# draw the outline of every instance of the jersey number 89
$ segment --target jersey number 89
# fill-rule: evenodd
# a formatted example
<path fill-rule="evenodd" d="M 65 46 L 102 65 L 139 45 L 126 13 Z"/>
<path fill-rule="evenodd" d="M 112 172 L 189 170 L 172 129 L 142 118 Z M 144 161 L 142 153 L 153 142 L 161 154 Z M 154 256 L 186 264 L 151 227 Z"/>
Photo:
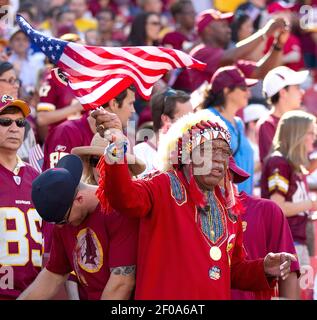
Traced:
<path fill-rule="evenodd" d="M 14 207 L 4 207 L 0 209 L 0 265 L 6 266 L 24 266 L 31 260 L 32 264 L 37 267 L 41 267 L 42 263 L 42 253 L 40 249 L 31 249 L 31 257 L 30 254 L 30 247 L 29 240 L 27 237 L 28 231 L 26 219 L 28 220 L 29 228 L 29 235 L 37 244 L 42 245 L 42 233 L 37 228 L 36 221 L 41 225 L 42 221 L 36 210 L 32 208 L 28 210 L 26 214 L 18 208 Z M 9 253 L 9 243 L 16 243 L 18 248 L 17 253 Z M 15 220 L 15 229 L 11 230 L 7 230 L 7 220 Z"/>

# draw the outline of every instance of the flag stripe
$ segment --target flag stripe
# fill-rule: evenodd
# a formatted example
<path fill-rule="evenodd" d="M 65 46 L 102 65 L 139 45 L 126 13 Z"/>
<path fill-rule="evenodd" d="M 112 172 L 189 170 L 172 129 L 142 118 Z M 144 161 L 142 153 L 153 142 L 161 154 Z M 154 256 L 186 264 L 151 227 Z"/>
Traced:
<path fill-rule="evenodd" d="M 117 59 L 113 60 L 100 58 L 86 49 L 87 50 L 79 50 L 75 53 L 80 55 L 80 57 L 77 57 L 76 62 L 94 70 L 104 71 L 109 70 L 120 70 L 123 68 L 129 70 L 138 74 L 141 80 L 142 74 L 146 77 L 161 77 L 163 71 L 171 69 L 171 65 L 170 64 L 158 62 L 154 64 L 151 61 L 151 65 L 159 69 L 157 70 L 144 68 L 141 64 L 141 66 L 133 62 L 129 64 L 126 63 L 126 61 L 121 61 Z M 74 52 L 70 48 L 66 48 L 64 52 L 68 57 L 72 57 Z M 95 78 L 102 77 L 102 74 L 95 74 Z M 61 59 L 66 65 L 67 62 L 62 55 Z M 144 80 L 148 82 L 153 80 L 150 78 Z M 140 62 L 142 64 L 142 58 Z"/>
<path fill-rule="evenodd" d="M 76 90 L 76 95 L 78 95 L 78 100 L 83 104 L 89 104 L 102 97 L 104 92 L 105 91 L 121 82 L 123 78 L 113 78 L 105 82 L 106 83 L 101 82 L 99 87 L 97 87 L 89 94 L 84 94 L 85 91 L 81 90 Z"/>
<path fill-rule="evenodd" d="M 29 150 L 29 161 L 30 165 L 34 168 L 40 173 L 42 172 L 42 169 L 40 163 L 44 158 L 44 155 L 42 150 L 39 144 L 37 144 Z"/>
<path fill-rule="evenodd" d="M 141 72 L 141 68 L 137 68 L 131 65 L 129 66 L 124 65 L 116 66 L 106 66 L 103 69 L 103 65 L 89 66 L 91 62 L 85 61 L 75 61 L 65 52 L 61 57 L 60 62 L 69 68 L 75 68 L 80 64 L 85 72 L 83 72 L 83 76 L 76 75 L 76 78 L 82 80 L 86 79 L 90 79 L 94 76 L 96 80 L 103 80 L 105 76 L 112 75 L 115 70 L 116 74 L 125 75 L 132 77 L 137 77 L 139 82 L 141 82 L 143 86 L 147 89 L 153 85 L 152 82 L 156 82 L 161 78 L 161 74 L 152 75 L 149 73 L 150 75 Z"/>
<path fill-rule="evenodd" d="M 108 97 L 107 101 L 108 101 L 114 98 L 120 93 L 122 92 L 122 87 L 128 87 L 133 83 L 132 79 L 126 77 L 122 79 L 117 83 L 112 86 L 111 91 L 107 92 Z M 95 98 L 96 99 L 92 102 L 87 103 L 85 99 L 87 99 L 79 97 L 78 99 L 83 99 L 81 103 L 82 103 L 83 107 L 85 108 L 85 107 L 94 109 L 105 104 L 104 100 L 104 96 L 101 96 L 97 97 L 95 92 L 93 94 Z M 91 101 L 93 100 L 91 97 Z"/>
<path fill-rule="evenodd" d="M 131 72 L 128 70 L 121 69 L 117 69 L 119 75 L 122 77 L 123 75 L 128 76 L 134 80 L 135 84 L 139 90 L 140 90 L 146 95 L 150 95 L 151 93 L 152 85 L 153 84 L 144 82 L 142 78 L 141 80 L 135 73 Z M 75 61 L 70 61 L 70 60 L 66 58 L 64 60 L 63 55 L 61 59 L 61 60 L 58 65 L 59 66 L 63 68 L 71 66 L 75 65 L 72 63 L 74 62 L 76 65 Z M 98 85 L 92 88 L 78 89 L 74 92 L 76 97 L 78 97 L 78 95 L 83 96 L 83 91 L 85 91 L 89 93 L 90 94 L 92 90 L 99 86 Z M 104 75 L 100 78 L 105 79 L 101 82 L 108 81 L 112 78 L 114 78 L 113 73 L 114 72 L 108 71 L 104 71 Z M 70 86 L 73 90 L 71 79 L 72 79 L 70 76 Z M 65 65 L 65 64 L 61 62 L 61 61 L 69 63 Z M 156 77 L 156 81 L 160 79 L 160 77 Z M 89 72 L 93 72 L 91 69 L 87 69 L 92 71 Z"/>
<path fill-rule="evenodd" d="M 153 72 L 154 74 L 160 72 L 169 68 L 171 68 L 171 61 L 160 59 L 160 63 L 154 64 L 151 62 L 158 61 L 157 57 L 152 61 L 148 61 L 141 58 L 132 54 L 127 51 L 120 48 L 107 48 L 107 51 L 102 48 L 97 48 L 98 50 L 92 51 L 81 45 L 80 48 L 76 47 L 72 44 L 73 45 L 69 45 L 67 49 L 71 49 L 76 52 L 89 61 L 93 64 L 111 67 L 115 66 L 117 64 L 120 66 L 124 65 L 128 66 L 131 64 L 137 67 L 141 67 L 146 72 Z M 113 51 L 112 49 L 117 49 Z"/>

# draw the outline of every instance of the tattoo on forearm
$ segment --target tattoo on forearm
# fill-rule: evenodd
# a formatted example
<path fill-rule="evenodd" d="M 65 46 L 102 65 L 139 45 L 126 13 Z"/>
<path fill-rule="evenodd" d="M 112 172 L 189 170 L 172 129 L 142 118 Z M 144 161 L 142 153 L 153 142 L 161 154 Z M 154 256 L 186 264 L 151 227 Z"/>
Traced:
<path fill-rule="evenodd" d="M 111 273 L 113 273 L 117 275 L 126 275 L 135 274 L 136 266 L 134 265 L 130 266 L 124 266 L 112 268 L 110 268 Z"/>

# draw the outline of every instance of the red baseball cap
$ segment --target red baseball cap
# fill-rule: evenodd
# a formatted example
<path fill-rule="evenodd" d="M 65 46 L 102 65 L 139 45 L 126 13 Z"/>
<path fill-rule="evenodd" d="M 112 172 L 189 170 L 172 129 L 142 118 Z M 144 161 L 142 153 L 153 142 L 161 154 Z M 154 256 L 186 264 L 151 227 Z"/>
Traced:
<path fill-rule="evenodd" d="M 236 164 L 234 159 L 232 155 L 229 159 L 229 168 L 233 174 L 233 182 L 235 183 L 239 183 L 243 182 L 249 178 L 250 176 L 250 174 L 245 171 Z"/>
<path fill-rule="evenodd" d="M 7 95 L 2 95 L 4 96 L 0 96 L 0 113 L 4 111 L 7 108 L 11 106 L 14 106 L 19 108 L 22 112 L 25 118 L 26 117 L 30 114 L 31 111 L 27 103 L 21 100 L 15 99 L 11 96 Z"/>
<path fill-rule="evenodd" d="M 211 88 L 212 92 L 217 93 L 224 89 L 225 87 L 232 88 L 232 87 L 245 86 L 250 87 L 254 85 L 259 81 L 256 79 L 245 78 L 245 77 L 241 70 L 235 66 L 225 66 L 227 67 L 222 67 L 217 70 L 214 74 L 210 82 L 211 82 L 212 86 Z"/>
<path fill-rule="evenodd" d="M 213 21 L 226 20 L 230 23 L 234 15 L 234 13 L 233 12 L 223 13 L 217 10 L 213 9 L 208 9 L 199 13 L 196 18 L 196 28 L 198 33 L 201 33 L 205 28 L 208 25 Z"/>
<path fill-rule="evenodd" d="M 292 11 L 297 8 L 295 4 L 288 3 L 284 1 L 276 1 L 278 2 L 273 2 L 267 6 L 267 10 L 269 14 L 277 13 L 279 12 L 288 11 L 286 10 Z"/>

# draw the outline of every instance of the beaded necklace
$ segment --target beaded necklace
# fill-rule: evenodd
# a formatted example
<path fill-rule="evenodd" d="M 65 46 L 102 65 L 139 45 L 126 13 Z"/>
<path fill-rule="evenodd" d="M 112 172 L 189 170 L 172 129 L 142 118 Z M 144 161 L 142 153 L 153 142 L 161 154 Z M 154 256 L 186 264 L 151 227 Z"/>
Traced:
<path fill-rule="evenodd" d="M 200 223 L 200 229 L 203 235 L 205 240 L 207 241 L 208 245 L 213 245 L 217 244 L 219 247 L 226 240 L 227 236 L 227 231 L 225 210 L 222 204 L 217 198 L 212 191 L 208 191 L 207 194 L 208 205 L 203 209 L 199 211 Z"/>

